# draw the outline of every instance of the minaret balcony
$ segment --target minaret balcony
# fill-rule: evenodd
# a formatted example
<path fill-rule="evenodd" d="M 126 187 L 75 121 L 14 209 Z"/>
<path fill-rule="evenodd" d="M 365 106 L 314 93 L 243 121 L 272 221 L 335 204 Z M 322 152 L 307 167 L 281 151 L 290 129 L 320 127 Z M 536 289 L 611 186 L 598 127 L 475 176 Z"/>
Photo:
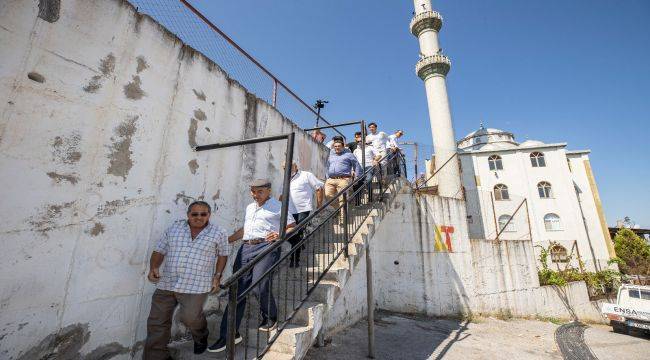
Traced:
<path fill-rule="evenodd" d="M 437 33 L 441 28 L 443 19 L 439 12 L 433 11 L 425 11 L 415 15 L 410 23 L 410 30 L 413 35 L 417 37 L 425 30 L 435 30 Z"/>
<path fill-rule="evenodd" d="M 415 68 L 417 76 L 424 80 L 425 80 L 431 76 L 438 75 L 446 76 L 450 69 L 451 65 L 451 61 L 447 56 L 440 54 L 435 54 L 437 55 L 428 56 L 420 59 L 417 63 Z"/>

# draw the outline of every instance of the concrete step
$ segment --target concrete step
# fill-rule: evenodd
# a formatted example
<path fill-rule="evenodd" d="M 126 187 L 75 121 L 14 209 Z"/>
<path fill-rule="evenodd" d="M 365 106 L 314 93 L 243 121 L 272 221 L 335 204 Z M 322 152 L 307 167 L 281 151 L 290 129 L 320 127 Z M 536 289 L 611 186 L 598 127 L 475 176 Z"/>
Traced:
<path fill-rule="evenodd" d="M 196 356 L 193 352 L 193 341 L 187 341 L 180 343 L 173 343 L 169 345 L 171 355 L 174 360 L 194 360 L 217 359 L 226 359 L 225 351 L 218 353 L 211 353 L 206 351 L 205 353 Z M 236 348 L 235 359 L 240 360 L 248 360 L 257 359 L 257 353 L 256 348 L 251 346 L 245 347 L 241 344 L 238 344 Z M 295 360 L 295 355 L 270 350 L 262 356 L 261 359 L 268 360 Z"/>

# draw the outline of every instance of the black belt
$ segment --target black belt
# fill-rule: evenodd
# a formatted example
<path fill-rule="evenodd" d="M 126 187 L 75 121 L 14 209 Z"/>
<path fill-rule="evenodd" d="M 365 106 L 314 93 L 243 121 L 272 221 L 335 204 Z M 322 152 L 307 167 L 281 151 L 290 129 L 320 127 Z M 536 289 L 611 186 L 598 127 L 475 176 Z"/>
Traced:
<path fill-rule="evenodd" d="M 244 245 L 245 244 L 251 245 L 255 245 L 266 242 L 268 241 L 264 238 L 255 238 L 253 239 L 243 240 Z"/>

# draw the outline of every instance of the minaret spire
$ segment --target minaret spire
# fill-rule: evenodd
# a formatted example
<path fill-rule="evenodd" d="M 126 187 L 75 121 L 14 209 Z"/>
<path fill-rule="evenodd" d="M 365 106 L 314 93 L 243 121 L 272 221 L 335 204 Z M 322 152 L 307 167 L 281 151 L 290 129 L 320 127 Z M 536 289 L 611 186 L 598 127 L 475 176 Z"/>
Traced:
<path fill-rule="evenodd" d="M 451 62 L 448 57 L 443 54 L 438 42 L 438 34 L 442 26 L 442 16 L 431 8 L 431 0 L 414 0 L 415 14 L 410 24 L 410 32 L 419 39 L 421 57 L 416 66 L 416 73 L 424 81 L 426 91 L 434 148 L 436 169 L 441 166 L 456 153 L 456 146 L 446 85 L 446 78 L 451 66 Z M 460 198 L 462 195 L 458 159 L 453 159 L 437 173 L 438 194 L 442 196 Z"/>

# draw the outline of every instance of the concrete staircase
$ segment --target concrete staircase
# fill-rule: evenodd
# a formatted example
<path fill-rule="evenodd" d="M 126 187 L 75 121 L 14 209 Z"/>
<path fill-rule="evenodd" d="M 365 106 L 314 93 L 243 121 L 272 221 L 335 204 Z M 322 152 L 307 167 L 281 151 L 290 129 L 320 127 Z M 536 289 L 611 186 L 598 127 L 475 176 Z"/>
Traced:
<path fill-rule="evenodd" d="M 367 239 L 372 238 L 374 232 L 397 189 L 406 183 L 403 179 L 397 179 L 388 189 L 382 201 L 373 203 L 373 207 L 362 207 L 351 209 L 351 216 L 356 216 L 359 221 L 365 218 L 349 244 L 347 259 L 341 254 L 324 276 L 288 325 L 282 331 L 269 350 L 263 355 L 263 359 L 277 360 L 302 359 L 310 348 L 316 343 L 319 334 L 328 330 L 324 328 L 328 314 L 365 253 L 365 244 Z M 280 273 L 280 284 L 273 291 L 281 304 L 283 294 L 291 293 L 282 290 L 296 285 L 300 276 L 304 276 L 314 270 L 318 273 L 323 271 L 337 252 L 342 249 L 344 243 L 336 243 L 326 249 L 318 249 L 315 255 L 315 268 L 305 266 Z M 207 352 L 201 355 L 193 355 L 193 343 L 189 334 L 180 323 L 175 322 L 177 337 L 169 346 L 173 358 L 179 360 L 202 359 L 206 358 L 225 359 L 224 352 L 216 354 Z M 244 336 L 243 331 L 249 331 L 247 344 L 240 343 L 237 347 L 236 359 L 259 359 L 256 349 L 266 346 L 267 339 L 262 332 L 258 338 L 257 323 L 246 324 L 244 319 L 239 333 Z M 223 293 L 209 299 L 206 309 L 210 332 L 209 344 L 212 344 L 218 337 L 219 326 L 227 300 L 227 294 Z M 259 314 L 259 305 L 254 301 L 249 301 L 246 311 L 255 314 Z M 332 233 L 341 234 L 344 229 L 339 225 L 330 225 Z M 306 265 L 305 252 L 303 250 L 301 263 Z M 309 282 L 316 281 L 309 275 Z M 276 332 L 271 332 L 268 337 L 273 336 Z M 308 264 L 313 265 L 311 259 Z"/>

